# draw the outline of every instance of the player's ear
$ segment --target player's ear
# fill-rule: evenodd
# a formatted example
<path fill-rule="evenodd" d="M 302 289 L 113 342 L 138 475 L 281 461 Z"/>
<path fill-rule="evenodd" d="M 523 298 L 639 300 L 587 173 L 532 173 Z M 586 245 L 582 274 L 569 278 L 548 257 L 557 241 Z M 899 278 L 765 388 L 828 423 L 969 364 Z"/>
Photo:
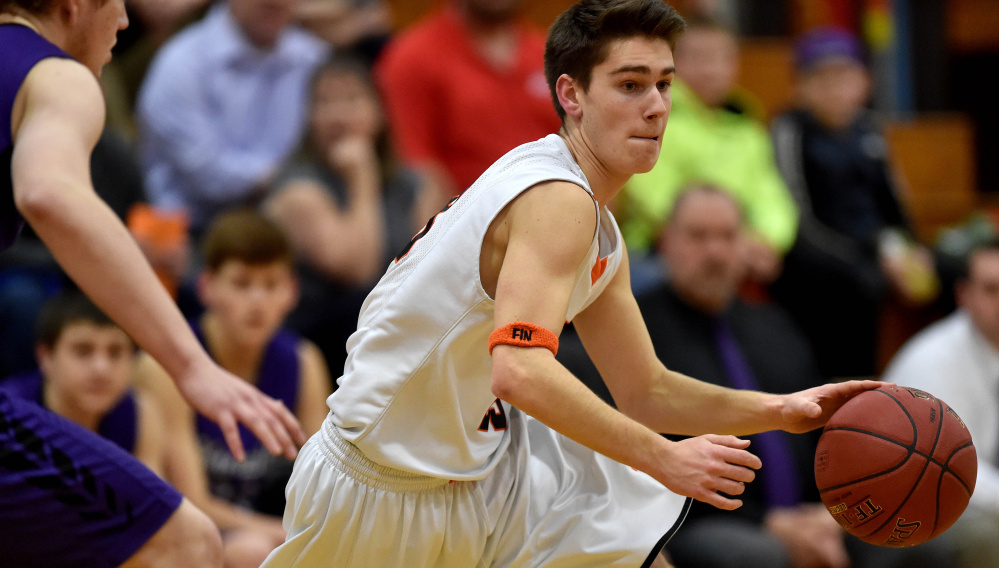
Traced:
<path fill-rule="evenodd" d="M 562 74 L 556 81 L 555 90 L 557 96 L 560 104 L 565 111 L 567 116 L 571 116 L 577 119 L 581 118 L 582 110 L 579 101 L 579 96 L 581 89 L 578 84 L 573 78 L 566 74 Z"/>
<path fill-rule="evenodd" d="M 92 0 L 59 0 L 56 4 L 56 10 L 63 22 L 68 26 L 72 26 L 76 24 L 82 7 L 82 2 L 94 1 Z"/>

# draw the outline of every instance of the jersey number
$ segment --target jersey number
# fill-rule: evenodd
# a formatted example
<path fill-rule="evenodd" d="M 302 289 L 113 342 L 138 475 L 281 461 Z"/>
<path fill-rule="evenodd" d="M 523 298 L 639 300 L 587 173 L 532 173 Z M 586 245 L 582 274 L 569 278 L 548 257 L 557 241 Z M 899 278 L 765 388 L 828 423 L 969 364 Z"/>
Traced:
<path fill-rule="evenodd" d="M 488 432 L 491 426 L 494 431 L 502 431 L 507 429 L 507 420 L 504 408 L 498 397 L 491 406 L 483 418 L 479 426 L 478 430 L 484 432 Z"/>
<path fill-rule="evenodd" d="M 395 258 L 395 262 L 398 262 L 408 254 L 417 241 L 424 237 L 429 231 L 435 223 L 437 217 L 448 210 L 455 202 L 459 198 L 457 196 L 448 201 L 448 202 L 438 213 L 433 216 L 419 232 L 415 234 L 413 238 L 409 242 Z"/>

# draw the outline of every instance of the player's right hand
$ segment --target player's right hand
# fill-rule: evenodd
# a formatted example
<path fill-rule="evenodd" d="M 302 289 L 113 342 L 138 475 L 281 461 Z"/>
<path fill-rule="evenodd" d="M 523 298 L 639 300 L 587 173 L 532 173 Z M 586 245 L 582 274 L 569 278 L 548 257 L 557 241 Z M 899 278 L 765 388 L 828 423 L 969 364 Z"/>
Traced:
<path fill-rule="evenodd" d="M 670 443 L 668 452 L 663 457 L 661 474 L 651 474 L 673 492 L 699 500 L 724 510 L 734 510 L 742 505 L 742 500 L 722 496 L 719 491 L 729 495 L 741 495 L 745 490 L 744 484 L 755 480 L 755 470 L 762 466 L 760 459 L 746 450 L 751 442 L 734 436 L 709 434 Z"/>

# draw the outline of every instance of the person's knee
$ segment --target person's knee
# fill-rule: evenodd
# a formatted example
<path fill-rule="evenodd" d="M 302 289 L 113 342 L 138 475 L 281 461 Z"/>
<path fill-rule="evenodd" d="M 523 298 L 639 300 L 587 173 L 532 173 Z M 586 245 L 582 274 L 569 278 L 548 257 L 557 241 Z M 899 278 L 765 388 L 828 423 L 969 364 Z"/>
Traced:
<path fill-rule="evenodd" d="M 258 531 L 248 530 L 227 532 L 223 540 L 224 568 L 258 568 L 274 548 L 281 544 L 268 535 Z"/>
<path fill-rule="evenodd" d="M 219 568 L 223 567 L 222 543 L 218 530 L 212 521 L 191 503 L 185 499 L 180 506 L 169 519 L 122 568 L 152 568 L 184 566 L 195 566 L 209 568 Z"/>

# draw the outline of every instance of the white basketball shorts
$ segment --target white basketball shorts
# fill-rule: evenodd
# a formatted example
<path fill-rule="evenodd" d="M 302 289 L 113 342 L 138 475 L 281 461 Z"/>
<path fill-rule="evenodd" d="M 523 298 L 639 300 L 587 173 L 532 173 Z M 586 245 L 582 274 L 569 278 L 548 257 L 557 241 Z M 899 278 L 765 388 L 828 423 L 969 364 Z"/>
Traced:
<path fill-rule="evenodd" d="M 689 508 L 689 499 L 672 493 L 650 477 L 581 446 L 514 408 L 508 417 L 512 438 L 507 454 L 485 480 L 456 482 L 404 472 L 373 463 L 339 435 L 329 419 L 301 450 L 287 488 L 287 507 L 284 520 L 288 540 L 270 555 L 261 568 L 548 568 L 647 567 L 678 528 Z"/>

